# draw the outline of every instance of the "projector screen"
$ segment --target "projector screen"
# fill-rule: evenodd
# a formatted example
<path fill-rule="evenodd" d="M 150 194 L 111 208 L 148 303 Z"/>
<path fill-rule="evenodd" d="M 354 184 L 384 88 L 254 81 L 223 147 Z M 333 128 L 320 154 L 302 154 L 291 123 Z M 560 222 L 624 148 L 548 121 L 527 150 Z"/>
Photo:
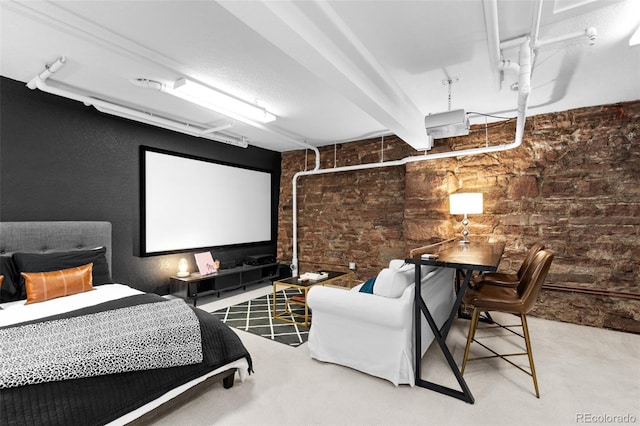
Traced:
<path fill-rule="evenodd" d="M 142 187 L 141 199 L 142 237 L 142 255 L 162 254 L 186 250 L 248 244 L 272 241 L 272 174 L 267 172 L 146 147 L 141 147 L 141 173 Z"/>

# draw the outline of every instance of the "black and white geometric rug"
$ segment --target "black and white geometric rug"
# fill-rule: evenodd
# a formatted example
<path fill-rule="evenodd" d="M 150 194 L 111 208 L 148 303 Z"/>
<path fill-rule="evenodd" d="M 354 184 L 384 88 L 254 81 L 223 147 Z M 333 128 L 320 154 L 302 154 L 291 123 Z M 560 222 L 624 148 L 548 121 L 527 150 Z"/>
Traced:
<path fill-rule="evenodd" d="M 309 329 L 302 326 L 281 321 L 273 318 L 273 292 L 266 295 L 219 310 L 211 313 L 230 326 L 245 331 L 285 344 L 296 347 L 307 341 Z M 296 294 L 301 294 L 299 289 L 286 289 L 276 292 L 278 312 L 283 312 L 285 298 L 291 297 Z M 300 313 L 304 313 L 302 306 Z"/>

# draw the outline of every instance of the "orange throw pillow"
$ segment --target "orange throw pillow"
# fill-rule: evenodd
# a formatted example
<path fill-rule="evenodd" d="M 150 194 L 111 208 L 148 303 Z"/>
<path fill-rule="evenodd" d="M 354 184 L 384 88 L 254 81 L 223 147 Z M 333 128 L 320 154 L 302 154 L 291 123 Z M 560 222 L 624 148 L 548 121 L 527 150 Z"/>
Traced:
<path fill-rule="evenodd" d="M 27 299 L 26 304 L 41 302 L 56 298 L 93 290 L 92 281 L 92 274 L 93 262 L 89 264 L 77 267 L 57 271 L 45 272 L 41 272 L 21 273 L 25 280 Z"/>

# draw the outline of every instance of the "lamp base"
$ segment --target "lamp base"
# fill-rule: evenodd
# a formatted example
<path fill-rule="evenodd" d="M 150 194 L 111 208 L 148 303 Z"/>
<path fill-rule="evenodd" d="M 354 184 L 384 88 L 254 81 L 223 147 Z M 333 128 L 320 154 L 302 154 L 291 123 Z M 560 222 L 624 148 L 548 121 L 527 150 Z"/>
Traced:
<path fill-rule="evenodd" d="M 181 272 L 177 272 L 176 276 L 182 278 L 188 277 L 190 274 L 191 273 L 184 271 L 186 272 L 179 271 Z"/>
<path fill-rule="evenodd" d="M 468 227 L 469 221 L 467 217 L 467 214 L 465 212 L 464 217 L 462 222 L 463 226 L 463 230 L 461 234 L 462 235 L 462 239 L 459 243 L 465 245 L 471 243 L 468 239 L 469 231 L 468 232 Z"/>

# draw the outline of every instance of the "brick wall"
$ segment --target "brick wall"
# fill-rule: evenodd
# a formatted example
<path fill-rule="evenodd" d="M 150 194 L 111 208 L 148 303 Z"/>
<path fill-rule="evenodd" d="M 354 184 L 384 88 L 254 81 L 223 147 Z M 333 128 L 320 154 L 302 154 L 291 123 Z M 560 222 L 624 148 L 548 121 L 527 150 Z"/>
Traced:
<path fill-rule="evenodd" d="M 483 192 L 485 214 L 470 216 L 471 241 L 504 241 L 507 247 L 499 270 L 515 272 L 532 242 L 542 241 L 557 254 L 533 315 L 551 319 L 640 333 L 640 102 L 586 108 L 528 118 L 523 145 L 515 150 L 474 156 L 416 162 L 407 165 L 302 177 L 298 181 L 298 243 L 300 272 L 321 269 L 346 270 L 349 262 L 357 263 L 357 276 L 363 280 L 373 276 L 393 258 L 404 258 L 410 249 L 423 245 L 434 238 L 447 238 L 461 233 L 460 217 L 452 217 L 448 211 L 448 195 L 458 190 Z M 420 154 L 395 137 L 385 137 L 320 148 L 321 168 L 386 161 Z M 278 244 L 278 259 L 291 260 L 292 248 L 292 176 L 298 171 L 313 168 L 313 152 L 303 150 L 283 153 Z M 438 140 L 431 153 L 482 146 L 486 143 L 485 126 L 474 126 L 469 136 Z M 513 142 L 516 121 L 489 124 L 488 139 L 491 145 Z"/>

